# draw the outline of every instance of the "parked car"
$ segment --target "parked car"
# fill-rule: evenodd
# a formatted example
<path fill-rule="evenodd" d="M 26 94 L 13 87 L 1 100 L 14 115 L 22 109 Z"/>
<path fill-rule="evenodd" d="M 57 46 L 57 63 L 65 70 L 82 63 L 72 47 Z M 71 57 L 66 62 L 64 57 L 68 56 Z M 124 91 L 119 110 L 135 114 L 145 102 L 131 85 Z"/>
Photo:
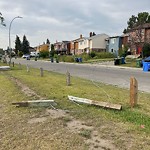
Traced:
<path fill-rule="evenodd" d="M 30 55 L 29 54 L 25 54 L 21 57 L 23 58 L 30 59 Z"/>
<path fill-rule="evenodd" d="M 30 55 L 30 57 L 39 57 L 39 53 L 37 52 L 31 52 Z"/>

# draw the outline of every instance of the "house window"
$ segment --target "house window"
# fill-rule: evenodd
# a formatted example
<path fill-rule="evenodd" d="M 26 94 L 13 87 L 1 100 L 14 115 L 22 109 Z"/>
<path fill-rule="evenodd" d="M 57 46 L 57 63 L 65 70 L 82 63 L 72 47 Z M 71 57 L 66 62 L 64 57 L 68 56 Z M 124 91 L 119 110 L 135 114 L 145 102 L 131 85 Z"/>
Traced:
<path fill-rule="evenodd" d="M 116 40 L 115 38 L 112 38 L 111 41 L 112 44 L 114 44 Z"/>

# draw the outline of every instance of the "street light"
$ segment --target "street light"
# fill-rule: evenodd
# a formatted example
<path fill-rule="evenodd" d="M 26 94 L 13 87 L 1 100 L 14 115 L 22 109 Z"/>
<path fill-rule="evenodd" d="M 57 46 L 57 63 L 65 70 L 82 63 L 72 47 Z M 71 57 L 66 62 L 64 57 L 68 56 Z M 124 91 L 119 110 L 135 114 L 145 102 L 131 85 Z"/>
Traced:
<path fill-rule="evenodd" d="M 9 27 L 9 45 L 10 57 L 10 62 L 9 62 L 11 65 L 11 40 L 10 36 L 11 26 L 13 21 L 18 18 L 23 18 L 19 16 L 16 17 L 14 17 L 11 21 Z"/>

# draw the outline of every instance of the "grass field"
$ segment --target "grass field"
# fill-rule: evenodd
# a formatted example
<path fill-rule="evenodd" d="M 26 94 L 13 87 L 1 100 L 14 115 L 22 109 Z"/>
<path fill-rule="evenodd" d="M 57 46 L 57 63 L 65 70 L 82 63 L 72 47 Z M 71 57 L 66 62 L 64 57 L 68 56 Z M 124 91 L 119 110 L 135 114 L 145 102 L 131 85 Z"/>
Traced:
<path fill-rule="evenodd" d="M 78 150 L 76 149 L 85 150 L 91 149 L 118 150 L 116 149 L 123 150 L 129 149 L 136 150 L 150 150 L 150 144 L 150 93 L 138 93 L 138 106 L 132 109 L 129 106 L 129 89 L 123 89 L 113 86 L 94 82 L 74 77 L 71 77 L 71 86 L 66 86 L 66 79 L 65 75 L 44 71 L 44 76 L 40 78 L 40 70 L 31 68 L 28 73 L 23 65 L 21 70 L 17 65 L 9 71 L 0 71 L 0 146 L 0 150 L 8 150 L 12 149 L 19 150 L 71 150 Z M 86 98 L 99 101 L 111 102 L 112 103 L 121 104 L 123 108 L 122 111 L 111 110 L 90 106 L 78 104 L 69 101 L 67 97 L 69 95 Z M 54 107 L 58 110 L 50 108 L 31 108 L 25 107 L 17 108 L 10 103 L 15 102 L 31 100 L 36 100 L 39 99 L 53 99 L 58 104 Z"/>

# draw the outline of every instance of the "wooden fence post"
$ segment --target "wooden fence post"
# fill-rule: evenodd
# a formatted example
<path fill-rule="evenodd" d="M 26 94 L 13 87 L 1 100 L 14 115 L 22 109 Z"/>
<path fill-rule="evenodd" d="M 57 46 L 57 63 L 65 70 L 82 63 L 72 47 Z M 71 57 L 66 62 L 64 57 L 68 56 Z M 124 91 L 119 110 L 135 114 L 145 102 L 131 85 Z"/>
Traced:
<path fill-rule="evenodd" d="M 70 74 L 67 70 L 66 77 L 66 82 L 67 86 L 70 86 L 71 84 L 70 78 Z"/>
<path fill-rule="evenodd" d="M 27 72 L 29 72 L 29 65 L 27 64 L 26 68 L 27 66 Z"/>
<path fill-rule="evenodd" d="M 19 69 L 21 69 L 21 64 L 19 62 Z"/>
<path fill-rule="evenodd" d="M 133 107 L 137 105 L 138 93 L 138 84 L 137 80 L 133 77 L 131 77 L 130 80 L 130 106 Z"/>
<path fill-rule="evenodd" d="M 14 68 L 14 62 L 12 63 L 13 65 Z"/>
<path fill-rule="evenodd" d="M 43 77 L 43 68 L 40 68 L 40 76 Z"/>

